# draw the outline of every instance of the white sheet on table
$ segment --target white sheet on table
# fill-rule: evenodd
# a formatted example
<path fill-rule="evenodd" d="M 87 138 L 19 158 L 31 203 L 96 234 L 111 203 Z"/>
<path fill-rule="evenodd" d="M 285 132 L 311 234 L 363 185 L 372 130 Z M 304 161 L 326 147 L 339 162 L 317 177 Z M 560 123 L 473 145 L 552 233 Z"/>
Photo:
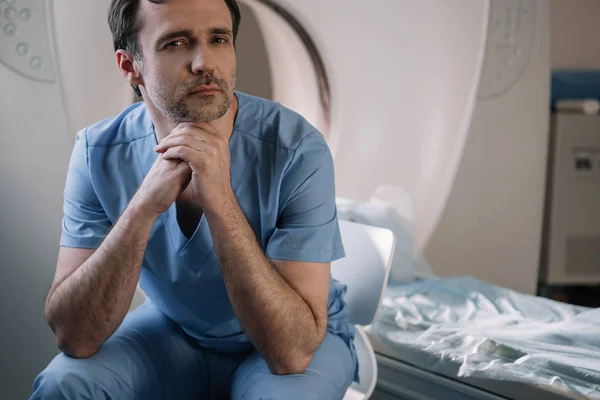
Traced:
<path fill-rule="evenodd" d="M 474 376 L 549 385 L 560 389 L 600 398 L 600 309 L 592 309 L 565 304 L 542 298 L 522 294 L 468 277 L 460 278 L 419 281 L 406 284 L 390 285 L 387 290 L 378 319 L 373 326 L 373 332 L 387 342 L 392 342 L 402 346 L 412 346 L 460 364 L 458 376 Z"/>

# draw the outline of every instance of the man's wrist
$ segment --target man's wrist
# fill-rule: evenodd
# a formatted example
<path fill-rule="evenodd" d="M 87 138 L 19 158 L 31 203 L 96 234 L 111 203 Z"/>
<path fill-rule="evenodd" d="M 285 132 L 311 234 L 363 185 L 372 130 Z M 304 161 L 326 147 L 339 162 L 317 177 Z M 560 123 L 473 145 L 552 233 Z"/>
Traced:
<path fill-rule="evenodd" d="M 221 198 L 219 202 L 212 207 L 204 210 L 205 215 L 208 220 L 212 220 L 216 222 L 225 222 L 231 219 L 240 209 L 237 200 L 234 195 L 233 191 L 229 191 L 226 195 Z"/>
<path fill-rule="evenodd" d="M 155 220 L 159 215 L 152 211 L 150 207 L 142 201 L 134 197 L 131 201 L 127 207 L 126 212 L 133 218 L 139 218 Z"/>

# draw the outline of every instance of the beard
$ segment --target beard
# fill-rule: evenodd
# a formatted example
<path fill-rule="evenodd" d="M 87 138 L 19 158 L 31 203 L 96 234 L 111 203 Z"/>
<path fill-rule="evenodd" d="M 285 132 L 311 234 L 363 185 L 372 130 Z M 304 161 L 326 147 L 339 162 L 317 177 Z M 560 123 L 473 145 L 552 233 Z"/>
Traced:
<path fill-rule="evenodd" d="M 211 73 L 204 74 L 197 76 L 192 80 L 177 87 L 174 93 L 168 90 L 169 85 L 159 83 L 151 95 L 152 101 L 161 111 L 165 117 L 173 123 L 190 122 L 208 122 L 216 120 L 224 116 L 230 108 L 233 101 L 233 92 L 232 88 L 235 87 L 235 69 L 230 78 L 231 88 L 226 80 L 217 78 Z M 189 94 L 200 85 L 217 85 L 221 91 L 216 94 L 203 96 Z"/>

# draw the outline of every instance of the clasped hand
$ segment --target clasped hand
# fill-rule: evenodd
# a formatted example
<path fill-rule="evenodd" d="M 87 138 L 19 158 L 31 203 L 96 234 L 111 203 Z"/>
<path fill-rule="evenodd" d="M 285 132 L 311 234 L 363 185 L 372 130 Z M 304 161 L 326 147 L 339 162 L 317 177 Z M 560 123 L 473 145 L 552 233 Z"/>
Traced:
<path fill-rule="evenodd" d="M 191 170 L 191 178 L 188 185 L 192 191 L 196 205 L 205 212 L 209 212 L 223 202 L 224 197 L 231 193 L 230 170 L 229 138 L 208 123 L 181 123 L 165 138 L 155 147 L 155 151 L 159 153 L 164 160 L 183 161 L 187 163 Z"/>

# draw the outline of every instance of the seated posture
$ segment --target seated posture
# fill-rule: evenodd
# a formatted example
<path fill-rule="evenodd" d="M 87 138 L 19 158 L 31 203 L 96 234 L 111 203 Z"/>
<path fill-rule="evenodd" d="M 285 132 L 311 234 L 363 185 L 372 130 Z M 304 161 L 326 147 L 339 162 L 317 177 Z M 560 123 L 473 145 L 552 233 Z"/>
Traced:
<path fill-rule="evenodd" d="M 297 114 L 275 103 L 235 91 L 236 59 L 234 44 L 241 16 L 234 0 L 111 0 L 109 18 L 119 70 L 143 99 L 117 116 L 92 125 L 77 134 L 66 181 L 62 233 L 55 278 L 47 296 L 45 314 L 61 352 L 34 381 L 32 399 L 341 399 L 358 372 L 352 326 L 346 321 L 345 286 L 331 279 L 330 262 L 344 256 L 336 212 L 333 161 L 323 135 Z M 128 314 L 138 281 L 147 296 L 146 303 Z"/>

